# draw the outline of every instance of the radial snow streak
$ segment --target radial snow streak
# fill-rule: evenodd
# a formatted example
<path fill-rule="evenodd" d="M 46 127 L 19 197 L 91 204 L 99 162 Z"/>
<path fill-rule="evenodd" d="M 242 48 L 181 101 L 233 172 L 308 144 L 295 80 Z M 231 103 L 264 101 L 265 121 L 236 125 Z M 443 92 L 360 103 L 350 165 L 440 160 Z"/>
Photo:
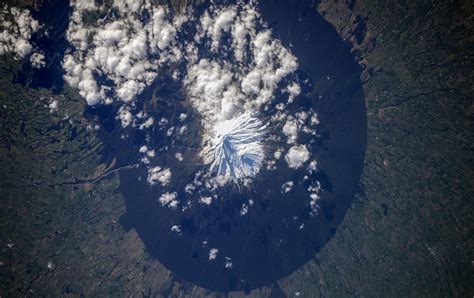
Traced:
<path fill-rule="evenodd" d="M 243 113 L 233 118 L 218 123 L 214 126 L 213 137 L 206 145 L 203 151 L 204 159 L 206 163 L 210 164 L 210 170 L 219 176 L 223 176 L 227 181 L 235 181 L 247 178 L 254 177 L 259 171 L 265 156 L 264 151 L 264 147 L 262 142 L 266 132 L 266 126 L 252 113 Z"/>

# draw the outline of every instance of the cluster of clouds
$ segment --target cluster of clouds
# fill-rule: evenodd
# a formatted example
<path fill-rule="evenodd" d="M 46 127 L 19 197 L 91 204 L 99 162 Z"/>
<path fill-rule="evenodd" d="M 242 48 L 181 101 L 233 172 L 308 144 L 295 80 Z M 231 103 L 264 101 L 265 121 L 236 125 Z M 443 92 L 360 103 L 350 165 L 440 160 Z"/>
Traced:
<path fill-rule="evenodd" d="M 216 124 L 231 119 L 244 112 L 257 112 L 264 106 L 268 108 L 276 93 L 279 84 L 287 79 L 287 84 L 294 94 L 300 89 L 297 82 L 288 77 L 297 70 L 298 65 L 296 57 L 276 39 L 272 37 L 271 30 L 267 29 L 253 3 L 241 4 L 218 7 L 211 6 L 200 18 L 195 39 L 201 48 L 190 51 L 195 55 L 189 60 L 185 85 L 193 105 L 203 118 L 203 126 L 211 132 Z"/>
<path fill-rule="evenodd" d="M 169 168 L 164 168 L 164 169 L 158 166 L 156 166 L 148 169 L 148 174 L 147 181 L 150 185 L 154 185 L 158 183 L 160 183 L 162 187 L 163 187 L 170 183 L 172 175 L 172 174 Z"/>
<path fill-rule="evenodd" d="M 274 37 L 252 2 L 221 6 L 212 3 L 202 15 L 195 16 L 192 10 L 173 15 L 165 6 L 155 5 L 153 0 L 115 0 L 100 5 L 93 1 L 71 1 L 72 13 L 66 36 L 71 46 L 63 57 L 64 80 L 76 88 L 89 105 L 106 104 L 117 104 L 117 118 L 123 126 L 146 131 L 145 143 L 139 148 L 140 159 L 147 168 L 147 184 L 160 186 L 163 191 L 157 201 L 161 206 L 183 211 L 191 206 L 191 202 L 179 197 L 183 192 L 172 187 L 172 167 L 159 166 L 155 160 L 167 148 L 154 148 L 148 131 L 158 128 L 169 138 L 182 136 L 186 130 L 186 114 L 179 115 L 177 123 L 170 123 L 167 118 L 155 119 L 136 105 L 137 98 L 162 72 L 169 72 L 174 80 L 181 82 L 188 101 L 199 115 L 203 133 L 200 154 L 209 169 L 196 172 L 184 189 L 186 197 L 197 197 L 197 203 L 206 207 L 221 199 L 214 194 L 216 189 L 229 182 L 228 176 L 254 177 L 265 163 L 267 170 L 275 170 L 278 161 L 285 162 L 291 170 L 317 171 L 316 161 L 311 161 L 311 146 L 301 143 L 302 135 L 317 136 L 318 117 L 316 111 L 296 109 L 303 85 L 296 73 L 298 59 Z M 321 186 L 316 182 L 307 189 L 312 210 L 316 214 Z M 30 62 L 38 67 L 44 66 L 44 57 L 39 53 L 30 54 Z M 288 181 L 280 187 L 283 194 L 291 191 L 302 181 Z M 279 144 L 273 152 L 265 145 L 272 134 Z M 240 216 L 246 216 L 253 204 L 251 200 L 241 205 Z M 213 247 L 209 252 L 209 261 L 218 258 L 219 250 Z M 183 153 L 173 152 L 176 162 L 186 162 Z M 181 225 L 172 225 L 170 230 L 181 236 Z M 223 260 L 225 268 L 232 268 L 232 260 L 226 256 Z M 273 113 L 264 119 L 259 116 L 269 111 Z M 39 29 L 36 22 L 29 32 Z M 239 159 L 247 162 L 239 163 Z"/>
<path fill-rule="evenodd" d="M 177 194 L 176 192 L 164 192 L 159 198 L 159 202 L 160 202 L 162 206 L 167 206 L 173 209 L 176 209 L 178 205 Z"/>
<path fill-rule="evenodd" d="M 107 5 L 98 5 L 92 1 L 73 1 L 71 5 L 73 9 L 67 35 L 68 40 L 72 46 L 63 59 L 66 80 L 71 86 L 76 87 L 90 105 L 119 102 L 121 106 L 117 116 L 123 127 L 133 126 L 145 129 L 153 125 L 153 119 L 134 111 L 134 101 L 139 94 L 156 79 L 160 70 L 172 64 L 185 63 L 186 72 L 183 76 L 183 84 L 192 105 L 200 115 L 204 132 L 201 154 L 213 172 L 224 171 L 228 176 L 231 171 L 224 167 L 218 154 L 209 154 L 216 146 L 216 138 L 223 123 L 246 113 L 254 113 L 271 108 L 276 95 L 287 94 L 287 103 L 277 103 L 278 117 L 273 116 L 271 121 L 283 123 L 282 132 L 294 146 L 286 154 L 285 159 L 290 167 L 297 168 L 308 160 L 309 151 L 297 143 L 299 132 L 308 128 L 302 124 L 308 116 L 317 123 L 317 114 L 289 115 L 285 110 L 286 105 L 292 104 L 300 94 L 301 88 L 295 72 L 299 66 L 296 57 L 275 38 L 262 20 L 254 4 L 239 2 L 235 5 L 219 6 L 212 4 L 197 20 L 190 11 L 172 17 L 166 7 L 153 5 L 151 0 L 134 1 L 128 0 L 116 0 Z M 184 24 L 190 22 L 197 23 L 195 35 L 182 38 Z M 257 173 L 262 162 L 258 161 L 245 175 L 251 176 Z M 153 156 L 148 150 L 142 160 L 148 164 Z M 91 23 L 87 16 L 94 12 L 98 19 Z M 251 148 L 263 153 L 259 145 L 255 144 Z M 182 156 L 177 154 L 175 159 L 182 160 Z"/>
<path fill-rule="evenodd" d="M 209 251 L 208 257 L 209 261 L 215 261 L 217 258 L 219 254 L 219 250 L 216 248 L 211 248 Z M 224 257 L 224 267 L 227 269 L 232 269 L 233 265 L 232 260 L 230 257 Z"/>
<path fill-rule="evenodd" d="M 281 191 L 285 193 L 287 193 L 292 190 L 294 186 L 294 182 L 292 181 L 288 181 L 284 183 L 281 187 Z"/>
<path fill-rule="evenodd" d="M 233 176 L 251 177 L 256 175 L 266 157 L 267 170 L 275 170 L 277 161 L 282 159 L 290 169 L 316 170 L 314 160 L 308 166 L 312 153 L 309 145 L 298 143 L 302 134 L 317 136 L 318 114 L 312 110 L 293 112 L 288 107 L 298 104 L 301 87 L 296 71 L 299 66 L 296 57 L 277 40 L 272 35 L 253 4 L 239 2 L 235 5 L 219 6 L 213 4 L 198 18 L 188 14 L 179 16 L 181 26 L 186 22 L 198 23 L 193 36 L 180 40 L 176 34 L 182 30 L 177 26 L 171 31 L 169 40 L 156 48 L 161 51 L 155 56 L 144 55 L 145 62 L 156 57 L 156 68 L 149 71 L 155 72 L 165 63 L 184 63 L 185 71 L 180 75 L 189 101 L 200 116 L 204 134 L 202 141 L 201 156 L 210 169 L 207 173 L 199 171 L 191 182 L 185 186 L 185 193 L 191 196 L 198 194 L 198 204 L 209 205 L 218 199 L 212 192 L 229 181 L 226 177 Z M 168 191 L 158 200 L 162 205 L 174 208 L 181 204 L 184 210 L 191 205 L 182 203 L 173 189 L 168 189 L 172 174 L 171 169 L 158 166 L 149 166 L 147 182 L 152 185 L 159 184 Z M 266 121 L 280 130 L 278 138 L 284 137 L 283 143 L 271 154 L 265 146 L 266 127 L 258 118 L 259 111 L 275 111 Z M 137 116 L 128 105 L 133 99 L 117 96 L 124 104 L 118 112 L 124 127 L 130 125 L 142 128 L 144 121 L 137 121 Z M 110 25 L 118 22 L 125 28 L 135 16 L 126 15 L 127 21 L 120 17 L 111 24 L 107 23 L 94 34 L 110 36 L 102 31 L 117 27 Z M 149 164 L 156 152 L 145 145 L 140 148 L 143 163 Z M 166 127 L 169 137 L 180 128 L 172 127 L 167 119 L 162 118 L 157 124 L 161 127 Z M 317 185 L 308 190 L 312 204 L 316 205 L 320 189 Z M 166 8 L 153 8 L 152 14 L 158 11 L 167 24 L 175 24 L 174 20 L 166 17 Z M 283 193 L 291 191 L 298 182 L 289 181 L 282 186 Z M 95 58 L 101 46 L 94 37 L 92 49 Z M 257 115 L 257 125 L 241 125 L 255 120 L 245 115 Z M 251 205 L 246 204 L 241 207 L 241 215 L 245 215 Z M 136 12 L 150 7 L 142 4 L 135 5 Z M 106 73 L 109 79 L 115 75 L 111 72 L 104 72 L 105 67 L 101 64 L 102 74 Z M 183 162 L 183 155 L 177 151 L 174 158 Z M 238 163 L 237 159 L 243 157 L 250 163 Z M 141 115 L 152 126 L 157 123 Z M 188 115 L 184 114 L 178 118 L 183 122 Z M 114 48 L 114 43 L 108 43 L 116 52 L 121 50 Z M 129 36 L 123 33 L 116 36 Z M 180 52 L 175 58 L 171 55 Z M 285 95 L 287 100 L 280 101 Z M 134 97 L 142 91 L 136 91 Z M 156 73 L 149 78 L 156 77 Z M 150 83 L 143 82 L 144 86 Z"/>
<path fill-rule="evenodd" d="M 185 124 L 174 126 L 165 118 L 155 119 L 144 111 L 137 110 L 136 99 L 163 72 L 171 72 L 174 80 L 180 80 L 191 105 L 200 116 L 203 134 L 200 153 L 204 163 L 208 165 L 208 172 L 198 171 L 184 189 L 184 193 L 190 196 L 197 196 L 199 204 L 206 206 L 220 199 L 212 192 L 237 177 L 241 177 L 244 185 L 250 183 L 248 179 L 258 174 L 264 163 L 267 170 L 275 170 L 278 161 L 286 162 L 289 169 L 307 171 L 308 175 L 318 170 L 309 145 L 301 143 L 302 135 L 317 137 L 318 114 L 312 110 L 293 112 L 302 91 L 302 83 L 297 74 L 298 60 L 273 34 L 262 19 L 253 2 L 239 1 L 235 4 L 222 6 L 213 4 L 200 16 L 195 16 L 191 10 L 173 15 L 166 6 L 155 5 L 153 0 L 120 0 L 106 1 L 102 4 L 91 0 L 72 0 L 71 4 L 72 12 L 66 37 L 71 45 L 61 62 L 65 72 L 64 79 L 70 85 L 76 88 L 89 105 L 117 104 L 117 118 L 122 126 L 146 131 L 157 127 L 166 132 L 167 137 L 183 135 L 187 128 Z M 44 54 L 31 44 L 31 36 L 42 27 L 28 11 L 5 6 L 0 11 L 0 54 L 12 53 L 17 59 L 28 58 L 33 67 L 40 68 L 46 66 Z M 183 203 L 178 196 L 179 191 L 171 188 L 172 168 L 157 165 L 154 161 L 160 148 L 153 148 L 148 134 L 139 150 L 141 161 L 147 168 L 147 184 L 160 186 L 163 190 L 157 201 L 162 206 L 183 211 L 192 206 L 190 201 Z M 321 188 L 319 181 L 315 181 L 307 188 L 312 214 L 317 214 Z M 281 186 L 281 193 L 291 192 L 302 181 L 288 181 Z M 266 146 L 267 139 L 272 133 L 279 144 L 272 153 Z M 250 200 L 240 206 L 240 215 L 244 217 L 255 202 Z M 218 258 L 219 250 L 211 247 L 208 258 L 212 261 Z M 232 259 L 224 257 L 224 268 L 232 268 Z M 171 231 L 181 235 L 181 225 L 172 225 Z M 177 151 L 173 158 L 182 163 L 185 157 Z M 272 116 L 260 119 L 261 112 L 272 111 Z M 182 114 L 178 118 L 183 124 L 188 115 Z M 49 106 L 54 111 L 58 103 L 54 102 Z"/>
<path fill-rule="evenodd" d="M 22 10 L 15 7 L 10 7 L 5 5 L 0 10 L 0 55 L 9 54 L 13 54 L 16 59 L 30 58 L 29 59 L 33 67 L 40 68 L 45 66 L 45 57 L 43 53 L 39 52 L 33 52 L 35 49 L 31 42 L 32 34 L 36 33 L 41 27 L 37 20 L 32 17 L 30 11 L 27 9 Z"/>
<path fill-rule="evenodd" d="M 276 39 L 261 18 L 253 3 L 238 2 L 235 6 L 212 6 L 199 17 L 199 25 L 194 39 L 197 43 L 188 45 L 188 52 L 193 54 L 187 59 L 188 63 L 184 84 L 193 106 L 201 116 L 205 133 L 203 137 L 201 154 L 206 162 L 214 172 L 225 176 L 234 175 L 218 153 L 223 123 L 234 121 L 243 115 L 273 109 L 279 111 L 271 117 L 272 127 L 281 127 L 281 131 L 287 139 L 286 143 L 292 145 L 285 154 L 285 149 L 279 147 L 274 156 L 266 161 L 268 169 L 276 169 L 275 163 L 284 154 L 285 160 L 290 168 L 299 169 L 310 159 L 311 153 L 308 146 L 298 143 L 298 138 L 301 132 L 317 136 L 315 127 L 319 122 L 316 111 L 299 112 L 293 115 L 286 108 L 293 103 L 298 104 L 297 99 L 301 92 L 301 87 L 296 72 L 298 65 L 297 58 Z M 261 148 L 260 139 L 252 143 L 246 143 L 246 147 L 258 153 L 266 150 Z M 255 175 L 262 163 L 258 157 L 256 166 L 251 172 L 243 174 L 250 177 Z M 287 94 L 287 102 L 281 102 L 281 94 Z M 231 131 L 226 137 L 232 137 L 236 131 Z M 260 132 L 257 128 L 252 133 L 257 136 Z M 243 133 L 248 133 L 247 128 L 242 127 Z M 274 102 L 277 97 L 279 102 Z"/>
<path fill-rule="evenodd" d="M 127 103 L 132 102 L 157 76 L 159 69 L 168 62 L 181 60 L 183 54 L 177 44 L 177 31 L 185 20 L 185 17 L 177 17 L 171 20 L 165 7 L 152 5 L 152 1 L 115 0 L 109 5 L 103 4 L 98 6 L 92 1 L 77 0 L 70 3 L 73 9 L 67 33 L 67 38 L 73 48 L 66 54 L 63 60 L 63 67 L 66 72 L 65 79 L 71 86 L 78 88 L 79 92 L 87 101 L 90 106 L 100 103 L 111 103 L 116 100 Z M 98 14 L 98 20 L 91 23 L 87 17 L 92 13 Z M 112 84 L 104 84 L 107 80 Z"/>
<path fill-rule="evenodd" d="M 285 149 L 281 146 L 275 150 L 273 156 L 275 158 L 267 160 L 267 170 L 276 170 L 276 162 L 284 155 L 287 164 L 289 168 L 297 169 L 304 165 L 311 157 L 310 147 L 305 144 L 299 144 L 300 139 L 302 134 L 312 137 L 318 137 L 319 135 L 316 128 L 319 123 L 318 115 L 315 110 L 310 109 L 306 111 L 301 111 L 290 114 L 286 108 L 290 103 L 291 93 L 287 104 L 279 103 L 276 106 L 277 112 L 270 116 L 275 123 L 282 123 L 281 132 L 286 138 L 286 143 L 292 146 L 285 153 Z"/>
<path fill-rule="evenodd" d="M 275 170 L 277 161 L 283 157 L 289 168 L 300 169 L 311 159 L 310 147 L 298 142 L 302 133 L 317 135 L 315 127 L 319 122 L 316 112 L 312 110 L 293 114 L 287 108 L 298 101 L 302 89 L 296 72 L 298 65 L 297 58 L 274 37 L 260 15 L 252 1 L 246 3 L 239 1 L 233 5 L 210 4 L 209 8 L 199 16 L 194 16 L 191 10 L 172 15 L 166 6 L 157 5 L 151 0 L 116 0 L 101 4 L 95 1 L 71 1 L 72 12 L 66 36 L 71 46 L 63 57 L 64 79 L 72 86 L 76 88 L 89 105 L 119 103 L 117 116 L 123 128 L 131 126 L 137 129 L 146 130 L 155 126 L 166 127 L 170 124 L 167 119 L 156 120 L 145 112 L 136 109 L 135 100 L 157 77 L 162 70 L 184 69 L 184 73 L 175 70 L 172 77 L 181 80 L 189 100 L 193 107 L 200 115 L 204 133 L 201 154 L 209 169 L 207 174 L 198 173 L 185 192 L 191 192 L 203 185 L 211 192 L 229 180 L 209 177 L 212 172 L 222 176 L 236 176 L 251 177 L 256 175 L 265 162 L 268 170 Z M 5 6 L 0 11 L 0 54 L 12 53 L 18 58 L 28 58 L 34 68 L 45 67 L 45 56 L 30 43 L 31 36 L 42 27 L 33 19 L 29 11 Z M 269 120 L 272 127 L 279 127 L 290 148 L 280 146 L 270 155 L 263 141 L 266 127 L 260 120 L 256 119 L 258 125 L 229 129 L 229 123 L 248 123 L 240 119 L 244 115 L 254 115 L 270 109 L 276 110 Z M 169 186 L 172 176 L 171 169 L 153 165 L 156 150 L 149 144 L 145 144 L 140 148 L 141 160 L 148 168 L 147 182 L 152 185 Z M 177 199 L 171 191 L 159 201 L 171 207 L 177 206 Z M 187 128 L 183 127 L 168 127 L 167 136 L 183 134 Z M 224 146 L 224 138 L 231 139 L 232 150 Z M 178 151 L 174 156 L 179 162 L 185 159 Z M 230 161 L 222 157 L 230 153 L 236 153 Z M 235 164 L 238 158 L 251 162 Z M 195 30 L 184 29 L 190 22 Z M 185 121 L 186 113 L 179 117 L 180 121 Z M 210 204 L 213 200 L 205 200 L 200 203 Z M 286 95 L 286 101 L 282 102 L 281 97 Z"/>
<path fill-rule="evenodd" d="M 208 250 L 208 260 L 211 261 L 215 262 L 218 259 L 220 252 L 218 248 L 213 247 Z M 228 269 L 232 269 L 233 267 L 233 265 L 232 258 L 225 256 L 223 258 L 223 262 L 224 268 Z M 207 240 L 202 242 L 202 247 L 205 248 L 209 245 L 208 244 Z"/>

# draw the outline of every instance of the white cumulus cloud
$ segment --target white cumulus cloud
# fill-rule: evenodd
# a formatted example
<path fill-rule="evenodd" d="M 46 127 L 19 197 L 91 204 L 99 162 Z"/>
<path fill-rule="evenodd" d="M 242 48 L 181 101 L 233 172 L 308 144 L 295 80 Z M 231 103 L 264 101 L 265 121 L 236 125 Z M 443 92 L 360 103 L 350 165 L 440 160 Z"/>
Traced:
<path fill-rule="evenodd" d="M 167 206 L 173 209 L 175 209 L 179 203 L 177 199 L 177 193 L 175 192 L 166 192 L 160 196 L 159 201 L 160 202 L 162 206 Z"/>
<path fill-rule="evenodd" d="M 211 248 L 209 252 L 209 260 L 213 260 L 216 259 L 217 256 L 219 251 L 217 251 L 219 250 L 215 248 Z"/>
<path fill-rule="evenodd" d="M 151 168 L 148 170 L 148 174 L 147 181 L 150 185 L 154 185 L 158 183 L 159 183 L 163 186 L 165 186 L 170 183 L 172 175 L 171 170 L 168 168 L 162 169 L 161 167 L 158 166 Z"/>
<path fill-rule="evenodd" d="M 3 30 L 0 33 L 0 55 L 10 53 L 14 54 L 16 58 L 24 58 L 29 56 L 32 52 L 34 46 L 29 42 L 33 33 L 37 32 L 40 26 L 37 20 L 33 19 L 28 9 L 22 10 L 15 7 L 9 7 L 5 4 L 1 10 L 0 8 L 0 26 Z"/>
<path fill-rule="evenodd" d="M 70 2 L 73 10 L 67 34 L 68 41 L 72 44 L 73 48 L 63 61 L 63 66 L 66 71 L 65 78 L 68 83 L 79 89 L 80 93 L 87 101 L 89 105 L 94 105 L 100 102 L 109 102 L 117 99 L 126 102 L 133 101 L 143 90 L 147 86 L 151 84 L 156 77 L 160 67 L 170 60 L 176 60 L 181 54 L 179 48 L 175 47 L 177 26 L 184 21 L 178 18 L 174 21 L 170 19 L 164 6 L 153 6 L 149 0 L 143 1 L 124 1 L 116 0 L 111 3 L 112 8 L 116 8 L 117 16 L 107 16 L 92 24 L 88 24 L 84 18 L 84 13 L 93 10 L 111 9 L 104 6 L 97 6 L 87 2 L 78 0 Z M 105 77 L 113 83 L 114 90 L 110 94 L 98 81 L 98 77 Z M 150 13 L 150 17 L 145 20 L 140 17 L 144 10 Z"/>
<path fill-rule="evenodd" d="M 293 145 L 289 150 L 285 157 L 285 159 L 287 162 L 289 167 L 292 168 L 296 168 L 294 169 L 301 167 L 310 157 L 310 153 L 306 145 Z"/>

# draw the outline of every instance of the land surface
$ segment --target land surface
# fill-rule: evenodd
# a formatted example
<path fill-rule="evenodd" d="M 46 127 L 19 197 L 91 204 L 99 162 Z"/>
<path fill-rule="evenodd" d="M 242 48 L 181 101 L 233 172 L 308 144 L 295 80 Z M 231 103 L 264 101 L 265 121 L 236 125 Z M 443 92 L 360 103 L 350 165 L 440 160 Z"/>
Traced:
<path fill-rule="evenodd" d="M 332 240 L 306 265 L 273 285 L 245 293 L 213 293 L 178 279 L 156 260 L 150 258 L 134 229 L 126 231 L 118 221 L 125 210 L 123 199 L 118 191 L 119 181 L 113 163 L 100 160 L 104 147 L 92 126 L 83 115 L 85 103 L 76 92 L 67 87 L 59 94 L 17 83 L 22 70 L 21 63 L 8 56 L 0 57 L 0 216 L 0 296 L 7 296 L 216 296 L 292 297 L 298 294 L 303 297 L 388 296 L 470 296 L 474 295 L 472 222 L 474 184 L 473 165 L 473 54 L 474 4 L 469 1 L 338 1 L 321 1 L 316 8 L 350 45 L 363 70 L 362 76 L 367 108 L 368 134 L 366 158 L 359 191 L 350 210 Z M 51 112 L 47 105 L 56 98 L 59 103 L 58 109 Z"/>

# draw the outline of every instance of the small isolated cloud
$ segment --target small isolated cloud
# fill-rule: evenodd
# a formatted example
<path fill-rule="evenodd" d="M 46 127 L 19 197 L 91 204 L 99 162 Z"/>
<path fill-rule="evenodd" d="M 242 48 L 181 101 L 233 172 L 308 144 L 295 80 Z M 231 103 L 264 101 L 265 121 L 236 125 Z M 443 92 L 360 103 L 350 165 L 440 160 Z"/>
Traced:
<path fill-rule="evenodd" d="M 306 145 L 293 145 L 289 150 L 285 157 L 285 159 L 287 162 L 289 167 L 292 168 L 296 168 L 294 169 L 301 167 L 310 157 L 310 153 Z"/>
<path fill-rule="evenodd" d="M 118 118 L 120 119 L 122 127 L 125 128 L 129 126 L 132 123 L 133 117 L 131 113 L 128 108 L 122 107 L 121 107 L 119 111 Z"/>
<path fill-rule="evenodd" d="M 215 260 L 217 256 L 219 251 L 217 251 L 219 250 L 215 248 L 211 248 L 209 252 L 209 260 Z"/>
<path fill-rule="evenodd" d="M 187 114 L 183 113 L 182 112 L 179 116 L 179 120 L 182 121 L 183 121 L 187 118 Z"/>
<path fill-rule="evenodd" d="M 245 203 L 243 203 L 240 210 L 240 215 L 243 216 L 247 214 L 249 209 L 249 206 Z"/>
<path fill-rule="evenodd" d="M 37 53 L 33 53 L 30 57 L 30 61 L 31 65 L 35 68 L 42 68 L 46 65 L 45 61 L 45 57 L 44 54 L 36 52 Z"/>
<path fill-rule="evenodd" d="M 182 162 L 180 161 L 183 161 L 184 158 L 183 157 L 182 153 L 177 152 L 176 154 L 175 152 L 175 157 L 178 161 Z"/>
<path fill-rule="evenodd" d="M 172 174 L 170 169 L 168 168 L 162 169 L 161 167 L 158 166 L 151 168 L 148 170 L 148 174 L 147 181 L 150 185 L 154 185 L 158 183 L 159 182 L 162 186 L 166 186 L 171 180 Z"/>
<path fill-rule="evenodd" d="M 291 103 L 293 102 L 294 98 L 298 96 L 300 94 L 301 90 L 301 89 L 298 83 L 297 82 L 293 82 L 287 87 L 287 91 L 288 91 L 290 95 L 289 96 L 288 102 Z"/>
<path fill-rule="evenodd" d="M 232 259 L 229 257 L 225 257 L 225 265 L 224 263 L 225 268 L 230 269 L 233 267 Z"/>
<path fill-rule="evenodd" d="M 55 112 L 58 108 L 58 100 L 53 100 L 48 106 L 50 110 L 50 114 L 51 113 Z"/>
<path fill-rule="evenodd" d="M 283 133 L 288 137 L 288 143 L 292 144 L 293 142 L 294 144 L 297 139 L 299 130 L 297 121 L 291 118 L 292 119 L 287 119 L 282 129 Z"/>
<path fill-rule="evenodd" d="M 146 118 L 148 119 L 146 120 L 141 124 L 140 123 L 139 129 L 141 130 L 151 127 L 154 123 L 154 119 L 152 117 L 148 117 L 150 118 Z"/>
<path fill-rule="evenodd" d="M 181 234 L 182 230 L 181 231 L 181 226 L 177 225 L 173 225 L 171 228 L 171 231 L 175 232 L 179 234 Z"/>
<path fill-rule="evenodd" d="M 312 211 L 311 214 L 317 214 L 318 212 L 319 207 L 318 202 L 320 200 L 320 196 L 319 194 L 321 191 L 321 185 L 319 181 L 315 181 L 307 189 L 310 194 L 310 206 Z"/>
<path fill-rule="evenodd" d="M 282 148 L 278 148 L 274 153 L 274 158 L 277 160 L 279 160 L 281 157 L 284 151 L 284 149 Z"/>
<path fill-rule="evenodd" d="M 187 184 L 185 187 L 185 192 L 189 194 L 193 194 L 196 188 L 193 184 L 189 183 L 191 184 Z"/>
<path fill-rule="evenodd" d="M 204 197 L 201 197 L 199 201 L 201 204 L 210 205 L 212 202 L 212 197 L 208 196 Z"/>
<path fill-rule="evenodd" d="M 316 172 L 318 169 L 318 164 L 316 160 L 312 160 L 309 164 L 308 167 L 308 171 L 311 173 Z"/>
<path fill-rule="evenodd" d="M 288 181 L 284 183 L 281 187 L 282 192 L 286 193 L 292 190 L 294 186 L 294 182 L 292 181 Z"/>
<path fill-rule="evenodd" d="M 167 192 L 165 193 L 164 193 L 160 196 L 159 201 L 160 202 L 162 206 L 167 206 L 173 209 L 175 209 L 177 206 L 178 205 L 177 194 L 176 192 Z"/>

